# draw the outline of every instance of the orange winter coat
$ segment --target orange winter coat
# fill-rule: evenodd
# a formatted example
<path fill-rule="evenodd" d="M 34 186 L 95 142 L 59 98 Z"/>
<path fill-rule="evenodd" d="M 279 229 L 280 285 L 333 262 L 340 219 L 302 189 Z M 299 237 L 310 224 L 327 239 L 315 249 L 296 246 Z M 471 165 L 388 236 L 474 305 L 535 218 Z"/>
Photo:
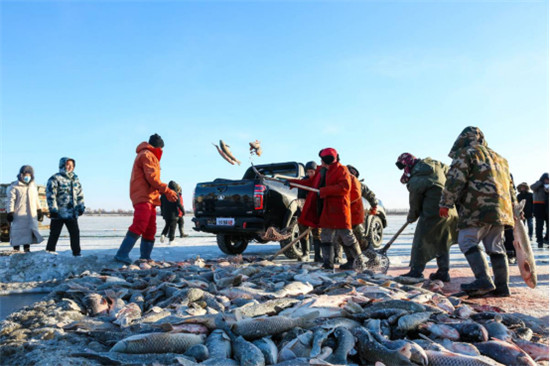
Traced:
<path fill-rule="evenodd" d="M 167 184 L 161 182 L 160 177 L 160 158 L 163 151 L 159 148 L 155 148 L 146 142 L 141 142 L 136 149 L 137 156 L 134 162 L 130 183 L 130 197 L 133 205 L 141 203 L 150 203 L 156 206 L 160 206 L 160 194 L 164 194 L 169 189 Z"/>
<path fill-rule="evenodd" d="M 329 165 L 326 176 L 325 186 L 320 188 L 320 197 L 323 201 L 323 208 L 320 219 L 319 228 L 336 229 L 352 229 L 350 206 L 350 195 L 351 183 L 350 174 L 347 168 L 338 162 Z"/>
<path fill-rule="evenodd" d="M 351 217 L 352 227 L 364 223 L 364 208 L 362 200 L 362 196 L 361 183 L 354 175 L 350 174 L 351 181 L 350 202 Z"/>

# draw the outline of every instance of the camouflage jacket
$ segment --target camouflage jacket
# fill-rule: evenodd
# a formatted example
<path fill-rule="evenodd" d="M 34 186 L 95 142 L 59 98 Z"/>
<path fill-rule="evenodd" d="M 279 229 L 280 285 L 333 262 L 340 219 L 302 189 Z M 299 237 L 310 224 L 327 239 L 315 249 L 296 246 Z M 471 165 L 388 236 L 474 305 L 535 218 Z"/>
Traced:
<path fill-rule="evenodd" d="M 378 204 L 376 197 L 373 191 L 370 190 L 367 185 L 362 182 L 361 183 L 361 196 L 366 199 L 369 203 L 371 207 L 377 206 Z"/>
<path fill-rule="evenodd" d="M 450 169 L 447 174 L 445 188 L 442 193 L 440 207 L 452 208 L 455 203 L 459 210 L 459 217 L 458 228 L 464 228 L 473 226 L 492 225 L 501 225 L 514 226 L 512 206 L 517 202 L 511 178 L 507 161 L 488 147 L 481 130 L 476 127 L 466 127 L 459 136 L 455 142 L 449 154 L 453 160 Z"/>
<path fill-rule="evenodd" d="M 49 207 L 49 211 L 58 213 L 60 219 L 71 219 L 76 218 L 84 213 L 85 208 L 84 201 L 84 197 L 82 192 L 82 188 L 77 175 L 73 173 L 67 173 L 65 170 L 65 164 L 67 160 L 75 160 L 65 157 L 60 159 L 59 166 L 60 171 L 49 178 L 46 189 L 47 201 Z"/>

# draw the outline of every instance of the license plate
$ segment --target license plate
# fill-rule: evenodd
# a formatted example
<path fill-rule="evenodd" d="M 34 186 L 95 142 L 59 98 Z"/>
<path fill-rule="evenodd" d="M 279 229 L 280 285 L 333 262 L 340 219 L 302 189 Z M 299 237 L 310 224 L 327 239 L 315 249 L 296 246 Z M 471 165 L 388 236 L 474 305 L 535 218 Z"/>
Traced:
<path fill-rule="evenodd" d="M 234 226 L 235 224 L 235 219 L 233 218 L 216 218 L 216 225 L 223 226 Z"/>

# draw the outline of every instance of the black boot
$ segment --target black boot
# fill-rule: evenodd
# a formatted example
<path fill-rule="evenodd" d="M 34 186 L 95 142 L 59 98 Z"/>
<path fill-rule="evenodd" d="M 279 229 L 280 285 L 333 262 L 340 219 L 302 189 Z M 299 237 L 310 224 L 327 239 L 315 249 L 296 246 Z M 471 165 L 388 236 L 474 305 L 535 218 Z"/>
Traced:
<path fill-rule="evenodd" d="M 323 266 L 321 266 L 325 269 L 334 269 L 334 251 L 333 244 L 330 242 L 326 243 L 321 243 L 321 247 L 323 258 Z"/>
<path fill-rule="evenodd" d="M 314 239 L 313 243 L 314 247 L 314 261 L 318 263 L 322 263 L 323 261 L 323 259 L 321 255 L 321 241 L 318 239 Z"/>
<path fill-rule="evenodd" d="M 461 284 L 461 289 L 469 295 L 472 296 L 482 296 L 496 289 L 495 288 L 494 284 L 488 274 L 488 264 L 478 245 L 465 252 L 465 256 L 475 277 L 473 282 L 466 284 Z"/>
<path fill-rule="evenodd" d="M 430 274 L 429 279 L 432 280 L 440 280 L 444 282 L 450 282 L 449 269 L 449 253 L 447 252 L 448 253 L 436 257 L 437 264 L 438 266 L 438 270 L 434 273 Z"/>
<path fill-rule="evenodd" d="M 346 246 L 343 246 L 343 250 L 345 254 L 347 262 L 339 266 L 339 269 L 344 270 L 349 270 L 354 268 L 354 261 L 355 257 L 352 252 L 350 247 Z"/>
<path fill-rule="evenodd" d="M 20 247 L 18 244 L 17 246 L 13 246 L 13 250 L 16 251 L 20 251 Z"/>
<path fill-rule="evenodd" d="M 509 271 L 507 258 L 506 254 L 491 254 L 490 257 L 493 270 L 494 278 L 494 282 L 496 289 L 489 294 L 495 297 L 507 297 L 511 296 L 510 290 L 508 285 L 509 283 Z"/>
<path fill-rule="evenodd" d="M 309 254 L 310 248 L 309 237 L 307 236 L 300 240 L 301 248 L 302 252 L 302 256 L 298 258 L 298 260 L 304 262 L 308 262 L 309 260 Z"/>
<path fill-rule="evenodd" d="M 423 273 L 423 269 L 425 268 L 420 268 L 417 266 L 412 266 L 409 272 L 399 275 L 405 277 L 424 278 Z"/>
<path fill-rule="evenodd" d="M 27 245 L 23 245 L 24 252 L 28 252 L 26 253 L 30 252 L 30 246 L 28 243 Z"/>
<path fill-rule="evenodd" d="M 334 254 L 334 262 L 335 264 L 339 264 L 343 263 L 343 248 L 342 250 L 343 245 L 339 243 L 335 243 L 333 246 Z"/>

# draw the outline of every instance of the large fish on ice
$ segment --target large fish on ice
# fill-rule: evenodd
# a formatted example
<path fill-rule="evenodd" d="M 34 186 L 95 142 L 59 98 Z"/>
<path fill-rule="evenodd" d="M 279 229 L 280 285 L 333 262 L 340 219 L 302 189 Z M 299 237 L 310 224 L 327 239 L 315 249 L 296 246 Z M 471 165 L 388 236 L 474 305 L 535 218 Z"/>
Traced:
<path fill-rule="evenodd" d="M 514 219 L 515 223 L 513 231 L 513 236 L 514 238 L 513 243 L 516 253 L 517 263 L 522 277 L 525 283 L 531 288 L 535 288 L 537 283 L 536 265 L 532 251 L 531 244 L 524 225 L 521 219 L 521 214 L 525 205 L 525 200 L 523 200 L 518 204 L 514 204 Z"/>

